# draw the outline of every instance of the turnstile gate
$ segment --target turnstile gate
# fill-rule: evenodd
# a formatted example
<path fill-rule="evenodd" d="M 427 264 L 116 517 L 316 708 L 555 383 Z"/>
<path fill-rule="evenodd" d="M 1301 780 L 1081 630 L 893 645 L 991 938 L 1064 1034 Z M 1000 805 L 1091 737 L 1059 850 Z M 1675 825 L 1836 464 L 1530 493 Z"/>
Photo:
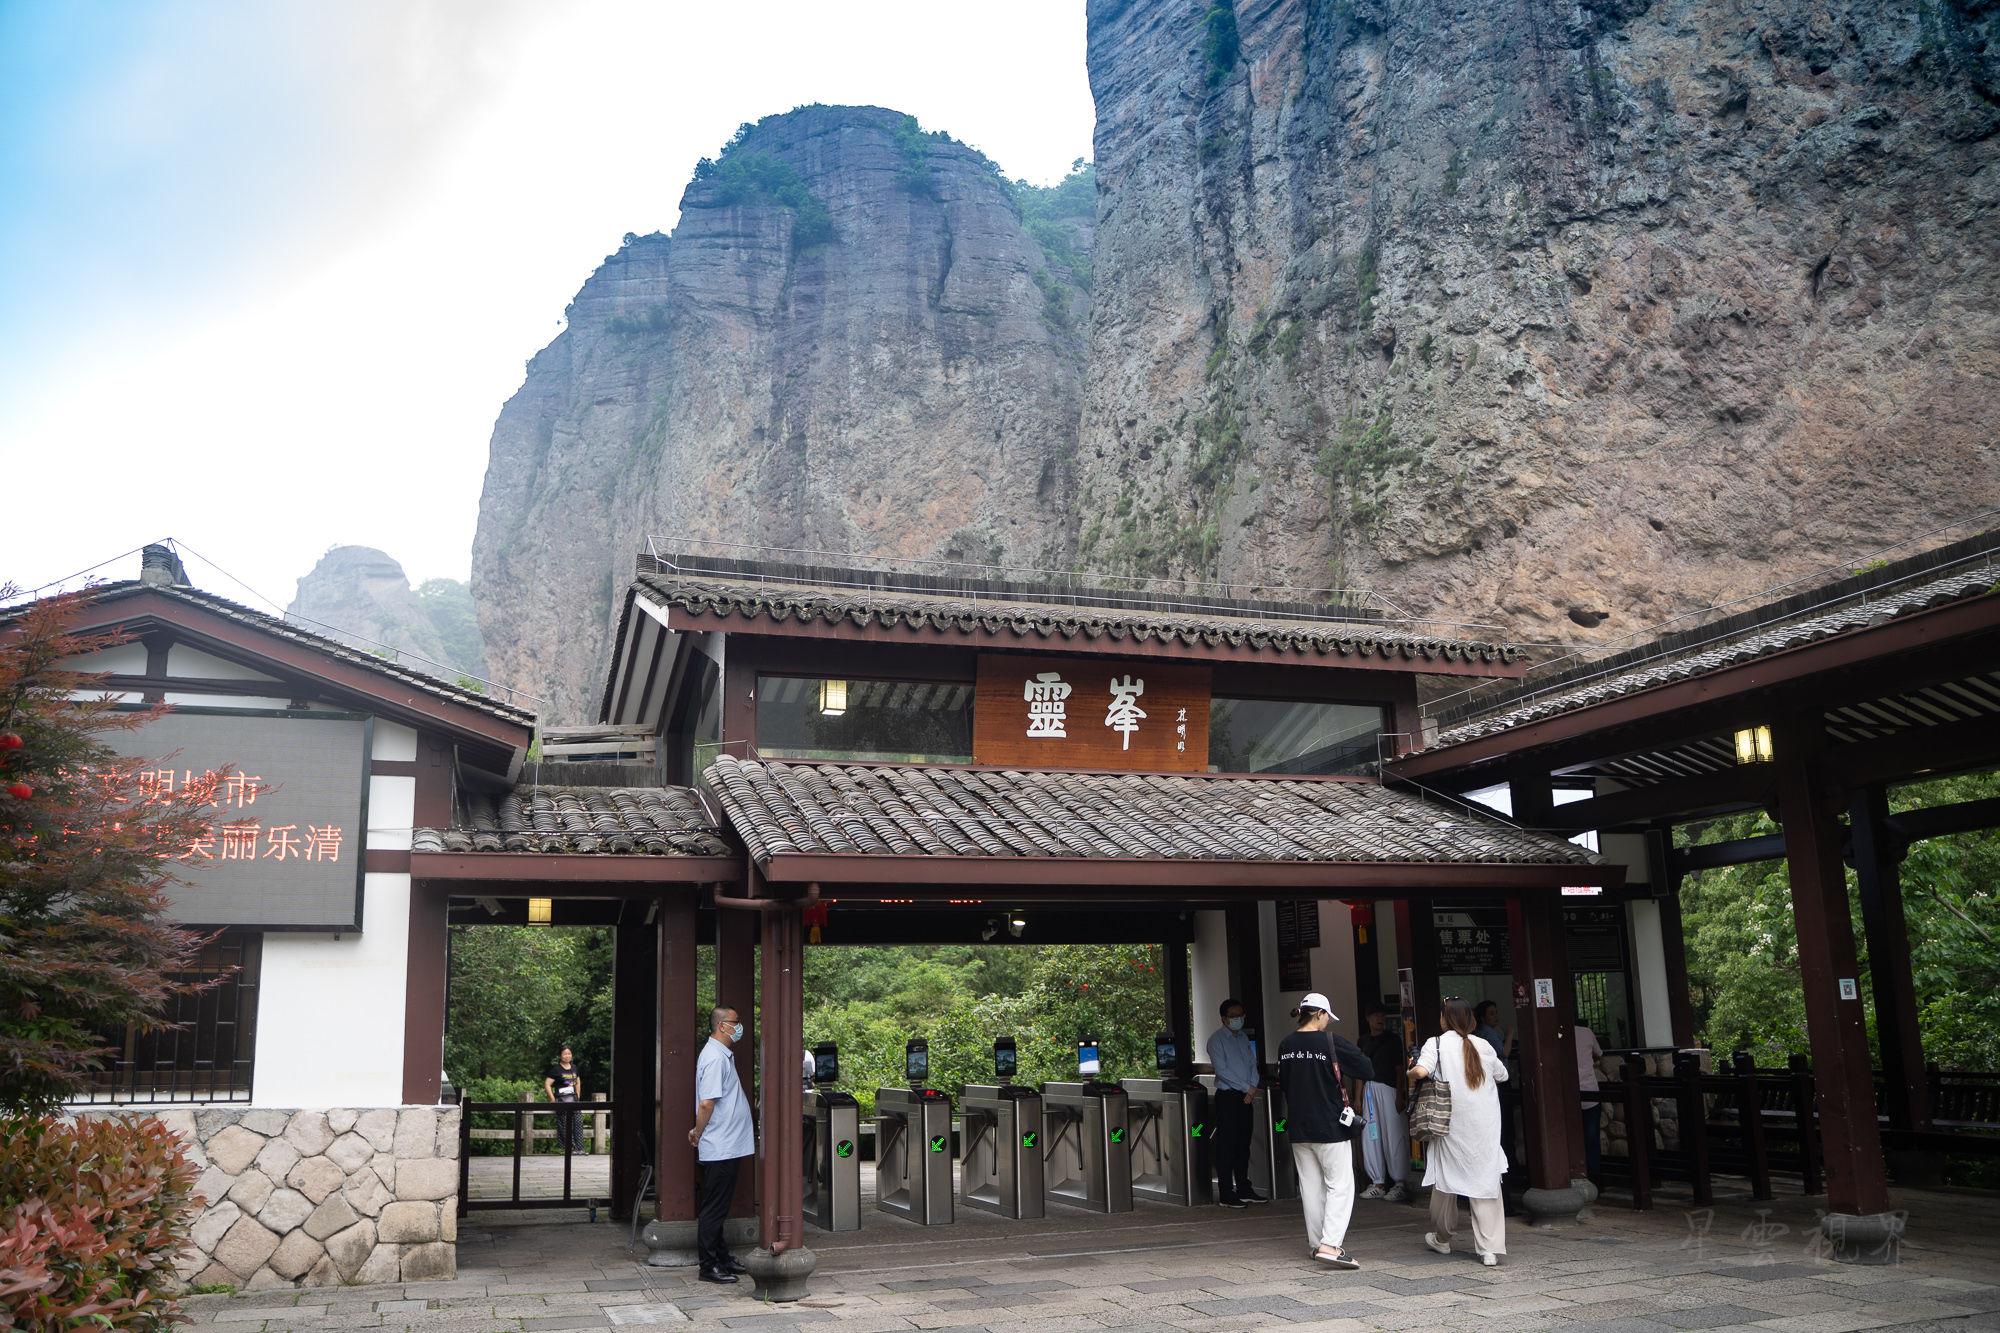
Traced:
<path fill-rule="evenodd" d="M 925 1226 L 954 1222 L 951 1102 L 945 1094 L 934 1089 L 880 1088 L 876 1094 L 876 1155 L 878 1208 Z"/>
<path fill-rule="evenodd" d="M 1042 1098 L 1033 1089 L 1011 1085 L 965 1085 L 961 1102 L 963 1144 L 960 1168 L 960 1199 L 965 1205 L 1019 1220 L 1045 1217 Z"/>
<path fill-rule="evenodd" d="M 804 1093 L 804 1132 L 803 1208 L 807 1220 L 827 1232 L 860 1230 L 860 1194 L 859 1109 L 857 1099 L 843 1092 L 815 1089 Z"/>
<path fill-rule="evenodd" d="M 1131 1212 L 1133 1205 L 1127 1095 L 1121 1087 L 1100 1083 L 1046 1082 L 1042 1087 L 1045 1193 L 1051 1201 L 1109 1213 Z"/>
<path fill-rule="evenodd" d="M 1267 1198 L 1290 1199 L 1298 1197 L 1297 1175 L 1285 1129 L 1287 1117 L 1284 1094 L 1279 1087 L 1265 1085 L 1256 1089 L 1253 1102 L 1249 1171 L 1252 1187 Z M 1198 1080 L 1213 1100 L 1215 1084 L 1214 1075 L 1200 1075 Z M 1212 1157 L 1204 1176 L 1213 1179 Z"/>
<path fill-rule="evenodd" d="M 1211 1202 L 1211 1170 L 1207 1145 L 1208 1093 L 1200 1084 L 1176 1079 L 1127 1079 L 1120 1082 L 1128 1097 L 1131 1190 L 1135 1197 L 1182 1205 L 1201 1205 Z"/>

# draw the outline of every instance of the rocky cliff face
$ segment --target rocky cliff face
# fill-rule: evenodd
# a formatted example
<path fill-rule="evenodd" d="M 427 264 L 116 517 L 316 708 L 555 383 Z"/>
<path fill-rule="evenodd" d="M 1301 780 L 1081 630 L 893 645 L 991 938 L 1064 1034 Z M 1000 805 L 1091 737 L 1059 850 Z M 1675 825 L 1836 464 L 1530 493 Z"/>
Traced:
<path fill-rule="evenodd" d="M 468 585 L 448 578 L 429 580 L 419 589 L 412 588 L 400 563 L 381 551 L 362 546 L 337 546 L 328 551 L 305 578 L 301 578 L 286 614 L 313 630 L 365 651 L 402 649 L 409 665 L 453 681 L 462 673 L 484 678 L 486 667 Z"/>
<path fill-rule="evenodd" d="M 1091 0 L 1088 23 L 1100 194 L 1089 381 L 1079 454 L 1080 558 L 1097 567 L 1379 589 L 1414 612 L 1504 625 L 1518 637 L 1604 637 L 1811 571 L 1992 505 L 2000 493 L 2000 313 L 1997 8 L 1978 0 L 1899 5 L 1819 0 L 1236 0 Z"/>
<path fill-rule="evenodd" d="M 543 697 L 545 722 L 593 718 L 612 618 L 647 536 L 1022 564 L 1067 562 L 1071 538 L 1069 472 L 1080 417 L 1087 293 L 1088 225 L 1046 248 L 1028 235 L 1009 186 L 981 155 L 882 108 L 807 107 L 751 126 L 687 188 L 673 236 L 629 237 L 576 295 L 565 331 L 537 356 L 496 423 L 474 550 L 473 586 L 497 678 Z"/>

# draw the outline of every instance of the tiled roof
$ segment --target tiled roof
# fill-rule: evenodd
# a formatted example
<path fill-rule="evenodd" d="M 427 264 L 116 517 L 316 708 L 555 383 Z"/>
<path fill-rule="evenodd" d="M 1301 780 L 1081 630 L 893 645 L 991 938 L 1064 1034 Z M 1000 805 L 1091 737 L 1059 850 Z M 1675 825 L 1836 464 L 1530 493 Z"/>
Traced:
<path fill-rule="evenodd" d="M 638 587 L 654 602 L 691 613 L 922 631 L 976 632 L 1058 650 L 1068 644 L 1095 646 L 1100 642 L 1247 648 L 1276 655 L 1405 658 L 1414 661 L 1510 663 L 1520 655 L 1515 647 L 1421 634 L 1355 611 L 1336 618 L 1306 605 L 1216 601 L 1170 609 L 1131 594 L 1072 588 L 1046 592 L 1021 585 L 956 586 L 897 575 L 891 587 L 885 575 L 861 571 L 776 570 L 742 574 L 676 569 L 645 559 L 637 576 Z"/>
<path fill-rule="evenodd" d="M 1279 862 L 1600 864 L 1594 854 L 1558 838 L 1527 832 L 1459 807 L 1430 804 L 1411 794 L 1364 782 L 1176 775 L 1045 772 L 934 766 L 759 762 L 722 755 L 705 771 L 730 823 L 761 865 L 787 853 L 963 857 L 1142 858 Z"/>
<path fill-rule="evenodd" d="M 136 580 L 104 585 L 92 590 L 90 601 L 93 606 L 148 591 L 189 604 L 265 633 L 295 642 L 343 662 L 360 667 L 440 699 L 470 707 L 527 727 L 533 727 L 536 715 L 530 710 L 500 701 L 311 632 L 291 622 L 192 587 L 176 584 L 144 584 Z"/>
<path fill-rule="evenodd" d="M 1694 642 L 1656 641 L 1613 661 L 1566 673 L 1554 681 L 1512 685 L 1497 695 L 1443 715 L 1444 728 L 1430 750 L 1458 744 L 1635 693 L 1706 674 L 1962 600 L 1993 594 L 2000 574 L 1989 564 L 1870 592 L 1865 599 L 1788 616 L 1768 608 L 1735 618 L 1750 624 L 1680 637 Z"/>
<path fill-rule="evenodd" d="M 414 831 L 412 848 L 418 852 L 504 852 L 730 856 L 739 854 L 723 838 L 693 792 L 681 787 L 597 787 L 540 785 L 522 785 L 501 796 L 474 792 L 465 797 L 457 824 L 449 829 L 421 828 Z"/>

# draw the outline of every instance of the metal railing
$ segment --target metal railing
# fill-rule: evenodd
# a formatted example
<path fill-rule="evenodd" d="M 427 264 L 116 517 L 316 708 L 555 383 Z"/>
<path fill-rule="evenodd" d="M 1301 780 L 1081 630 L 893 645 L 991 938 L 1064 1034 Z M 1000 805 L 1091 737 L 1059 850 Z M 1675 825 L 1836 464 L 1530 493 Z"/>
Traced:
<path fill-rule="evenodd" d="M 609 1122 L 619 1105 L 599 1095 L 588 1102 L 565 1103 L 533 1102 L 476 1102 L 467 1097 L 461 1098 L 459 1212 L 462 1217 L 471 1210 L 513 1210 L 566 1207 L 609 1207 L 611 1199 L 602 1195 L 576 1196 L 573 1186 L 574 1158 L 585 1137 L 584 1120 L 591 1121 L 591 1135 L 597 1155 L 612 1145 L 611 1169 L 614 1179 L 620 1166 Z M 512 1141 L 510 1187 L 507 1197 L 474 1200 L 471 1196 L 471 1146 L 476 1141 Z M 558 1196 L 522 1194 L 522 1167 L 534 1141 L 556 1139 L 562 1147 L 562 1187 Z M 511 1122 L 510 1127 L 498 1129 L 473 1124 L 476 1115 L 503 1116 Z M 552 1121 L 549 1129 L 538 1128 L 536 1121 L 545 1117 Z M 573 1128 L 565 1134 L 566 1119 Z"/>

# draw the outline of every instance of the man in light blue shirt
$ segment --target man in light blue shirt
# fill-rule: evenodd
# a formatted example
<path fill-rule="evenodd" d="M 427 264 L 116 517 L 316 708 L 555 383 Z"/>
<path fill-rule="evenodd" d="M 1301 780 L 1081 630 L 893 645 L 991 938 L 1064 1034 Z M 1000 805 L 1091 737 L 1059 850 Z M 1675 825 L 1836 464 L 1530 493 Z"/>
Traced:
<path fill-rule="evenodd" d="M 1269 1201 L 1252 1189 L 1248 1171 L 1253 1124 L 1253 1106 L 1259 1078 L 1254 1045 L 1244 1029 L 1245 1008 L 1239 1000 L 1230 997 L 1218 1008 L 1224 1023 L 1209 1038 L 1205 1048 L 1216 1078 L 1214 1154 L 1220 1204 L 1233 1208 Z"/>
<path fill-rule="evenodd" d="M 688 1139 L 696 1147 L 702 1170 L 702 1188 L 697 1217 L 700 1280 L 733 1285 L 746 1269 L 729 1253 L 724 1235 L 724 1225 L 742 1162 L 755 1152 L 754 1123 L 733 1058 L 733 1049 L 745 1030 L 735 1009 L 720 1005 L 711 1011 L 711 1033 L 698 1058 L 696 1073 L 696 1117 Z"/>

